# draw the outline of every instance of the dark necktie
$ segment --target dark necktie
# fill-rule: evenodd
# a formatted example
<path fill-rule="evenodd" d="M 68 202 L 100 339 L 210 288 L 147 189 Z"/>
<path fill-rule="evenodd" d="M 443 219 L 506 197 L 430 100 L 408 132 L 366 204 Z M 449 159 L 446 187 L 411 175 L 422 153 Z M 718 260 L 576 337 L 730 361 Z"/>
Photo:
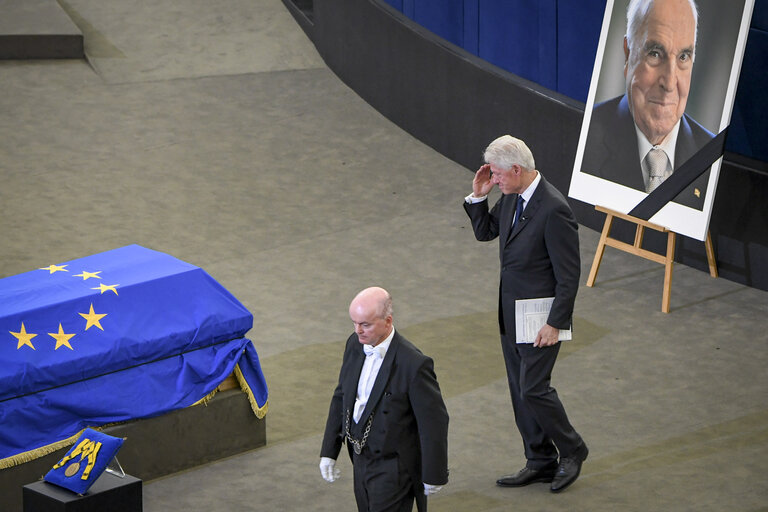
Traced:
<path fill-rule="evenodd" d="M 514 220 L 510 231 L 513 231 L 516 226 L 521 218 L 524 207 L 524 202 L 521 196 L 518 196 L 516 207 L 516 211 Z"/>

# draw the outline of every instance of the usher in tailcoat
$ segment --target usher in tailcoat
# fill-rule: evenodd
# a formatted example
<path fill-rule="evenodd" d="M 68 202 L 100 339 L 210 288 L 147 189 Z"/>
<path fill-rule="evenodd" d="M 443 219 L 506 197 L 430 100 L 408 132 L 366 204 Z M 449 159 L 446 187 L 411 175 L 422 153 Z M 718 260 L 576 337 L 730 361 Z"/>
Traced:
<path fill-rule="evenodd" d="M 340 451 L 346 432 L 345 424 L 349 416 L 351 437 L 363 439 L 363 430 L 372 414 L 374 415 L 367 443 L 361 455 L 370 459 L 388 459 L 401 472 L 407 472 L 412 482 L 418 509 L 424 511 L 426 502 L 422 484 L 443 485 L 448 481 L 447 454 L 448 415 L 433 368 L 433 361 L 402 336 L 396 330 L 373 386 L 368 402 L 357 424 L 350 418 L 355 404 L 359 377 L 366 356 L 356 333 L 347 340 L 338 382 L 331 401 L 321 452 L 321 456 L 336 459 Z M 354 463 L 353 453 L 348 443 L 350 457 Z"/>
<path fill-rule="evenodd" d="M 584 154 L 581 171 L 644 192 L 645 188 L 640 161 L 635 124 L 625 95 L 605 102 L 595 107 L 592 114 Z M 686 114 L 681 117 L 675 152 L 675 168 L 679 168 L 710 140 L 715 136 Z M 708 169 L 675 198 L 674 202 L 702 211 L 709 178 Z"/>
<path fill-rule="evenodd" d="M 515 300 L 520 299 L 555 297 L 547 322 L 551 326 L 560 329 L 570 328 L 580 272 L 578 225 L 566 201 L 560 192 L 542 177 L 540 182 L 525 209 L 520 220 L 510 233 L 510 228 L 519 194 L 502 195 L 489 213 L 487 201 L 472 204 L 464 203 L 464 207 L 470 218 L 476 238 L 480 241 L 489 241 L 500 236 L 500 266 L 499 321 L 501 333 L 515 340 Z"/>

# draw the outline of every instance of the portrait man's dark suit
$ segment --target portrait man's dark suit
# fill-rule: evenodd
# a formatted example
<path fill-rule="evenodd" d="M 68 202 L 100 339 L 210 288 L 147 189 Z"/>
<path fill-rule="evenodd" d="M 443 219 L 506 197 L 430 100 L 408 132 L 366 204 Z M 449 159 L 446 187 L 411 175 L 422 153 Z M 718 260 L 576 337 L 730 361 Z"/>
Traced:
<path fill-rule="evenodd" d="M 419 510 L 426 510 L 426 498 L 423 493 L 423 482 L 440 486 L 448 481 L 447 454 L 448 415 L 433 368 L 433 361 L 396 331 L 373 386 L 369 400 L 357 424 L 352 419 L 359 378 L 366 354 L 355 333 L 347 341 L 338 383 L 332 398 L 320 456 L 336 459 L 344 441 L 347 420 L 353 438 L 361 440 L 372 414 L 371 428 L 361 455 L 366 459 L 364 464 L 356 464 L 357 455 L 352 451 L 351 443 L 347 443 L 349 455 L 355 467 L 355 492 L 359 502 L 357 482 L 360 468 L 389 474 L 396 478 L 408 478 L 412 483 L 412 490 Z M 392 495 L 391 499 L 398 502 L 401 497 Z"/>
<path fill-rule="evenodd" d="M 641 166 L 634 121 L 630 112 L 626 95 L 602 103 L 593 109 L 581 167 L 581 171 L 644 192 L 645 188 Z M 676 170 L 711 139 L 715 136 L 685 113 L 680 120 L 674 160 Z M 675 198 L 674 202 L 700 210 L 703 208 L 709 174 L 708 169 Z"/>
<path fill-rule="evenodd" d="M 551 326 L 561 330 L 571 328 L 571 321 L 580 273 L 578 225 L 566 201 L 560 192 L 545 180 L 543 176 L 524 211 L 521 219 L 511 230 L 518 194 L 502 195 L 490 211 L 487 200 L 473 204 L 464 202 L 464 207 L 470 218 L 476 238 L 482 242 L 500 237 L 500 264 L 499 319 L 503 350 L 516 422 L 523 438 L 528 467 L 538 470 L 558 461 L 558 448 L 562 457 L 585 457 L 586 446 L 571 425 L 554 389 L 550 385 L 550 375 L 561 344 L 538 348 L 530 344 L 516 344 L 515 317 L 515 300 L 520 299 L 555 297 L 547 322 Z M 535 368 L 536 375 L 526 374 L 521 376 L 522 368 Z"/>

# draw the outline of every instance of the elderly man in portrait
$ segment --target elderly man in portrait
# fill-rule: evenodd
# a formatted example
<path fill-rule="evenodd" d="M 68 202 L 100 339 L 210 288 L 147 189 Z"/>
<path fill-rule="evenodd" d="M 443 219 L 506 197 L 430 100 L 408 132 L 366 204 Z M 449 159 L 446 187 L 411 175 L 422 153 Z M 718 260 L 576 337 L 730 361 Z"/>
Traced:
<path fill-rule="evenodd" d="M 712 138 L 713 134 L 685 114 L 695 54 L 698 22 L 698 12 L 694 0 L 631 0 L 627 10 L 627 28 L 624 42 L 626 94 L 597 105 L 592 112 L 581 171 L 636 189 L 650 193 Z M 698 178 L 675 198 L 675 202 L 701 210 L 703 206 L 709 170 Z"/>

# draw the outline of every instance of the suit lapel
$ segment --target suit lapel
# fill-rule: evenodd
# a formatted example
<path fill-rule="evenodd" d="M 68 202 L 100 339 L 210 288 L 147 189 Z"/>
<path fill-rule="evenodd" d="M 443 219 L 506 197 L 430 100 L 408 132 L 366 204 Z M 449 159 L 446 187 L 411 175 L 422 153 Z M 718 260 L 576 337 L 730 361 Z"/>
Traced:
<path fill-rule="evenodd" d="M 357 392 L 357 388 L 365 357 L 362 345 L 358 341 L 358 344 L 352 352 L 351 356 L 350 367 L 353 370 L 346 373 L 342 387 L 344 394 L 344 413 L 346 416 L 348 409 L 351 413 L 354 408 Z"/>
<path fill-rule="evenodd" d="M 681 118 L 681 122 L 676 144 L 674 169 L 677 169 L 695 154 L 697 150 L 696 144 L 693 139 L 692 131 L 685 115 Z"/>
<path fill-rule="evenodd" d="M 383 393 L 394 367 L 394 361 L 399 344 L 399 334 L 396 331 L 378 373 L 365 408 L 357 425 L 363 425 L 367 423 L 368 418 L 378 403 Z"/>
<path fill-rule="evenodd" d="M 511 195 L 505 198 L 505 203 L 504 203 L 500 219 L 499 233 L 504 234 L 506 242 L 509 242 L 511 235 L 511 228 L 516 205 L 520 195 L 514 194 L 516 195 Z"/>
<path fill-rule="evenodd" d="M 606 141 L 606 154 L 615 154 L 617 150 L 616 140 L 625 142 L 627 151 L 621 151 L 613 162 L 618 168 L 608 170 L 611 175 L 623 176 L 619 183 L 638 190 L 645 191 L 645 184 L 641 168 L 637 138 L 634 121 L 628 105 L 628 99 L 625 94 L 619 105 L 620 129 L 615 133 L 605 133 L 613 138 L 611 142 Z M 616 139 L 617 135 L 621 138 Z"/>
<path fill-rule="evenodd" d="M 674 170 L 678 169 L 696 154 L 699 149 L 690 124 L 686 115 L 682 115 L 680 127 L 676 144 Z M 708 174 L 705 170 L 705 173 L 698 177 L 689 185 L 680 192 L 673 200 L 678 203 L 698 209 L 702 209 L 706 193 L 708 182 Z"/>

